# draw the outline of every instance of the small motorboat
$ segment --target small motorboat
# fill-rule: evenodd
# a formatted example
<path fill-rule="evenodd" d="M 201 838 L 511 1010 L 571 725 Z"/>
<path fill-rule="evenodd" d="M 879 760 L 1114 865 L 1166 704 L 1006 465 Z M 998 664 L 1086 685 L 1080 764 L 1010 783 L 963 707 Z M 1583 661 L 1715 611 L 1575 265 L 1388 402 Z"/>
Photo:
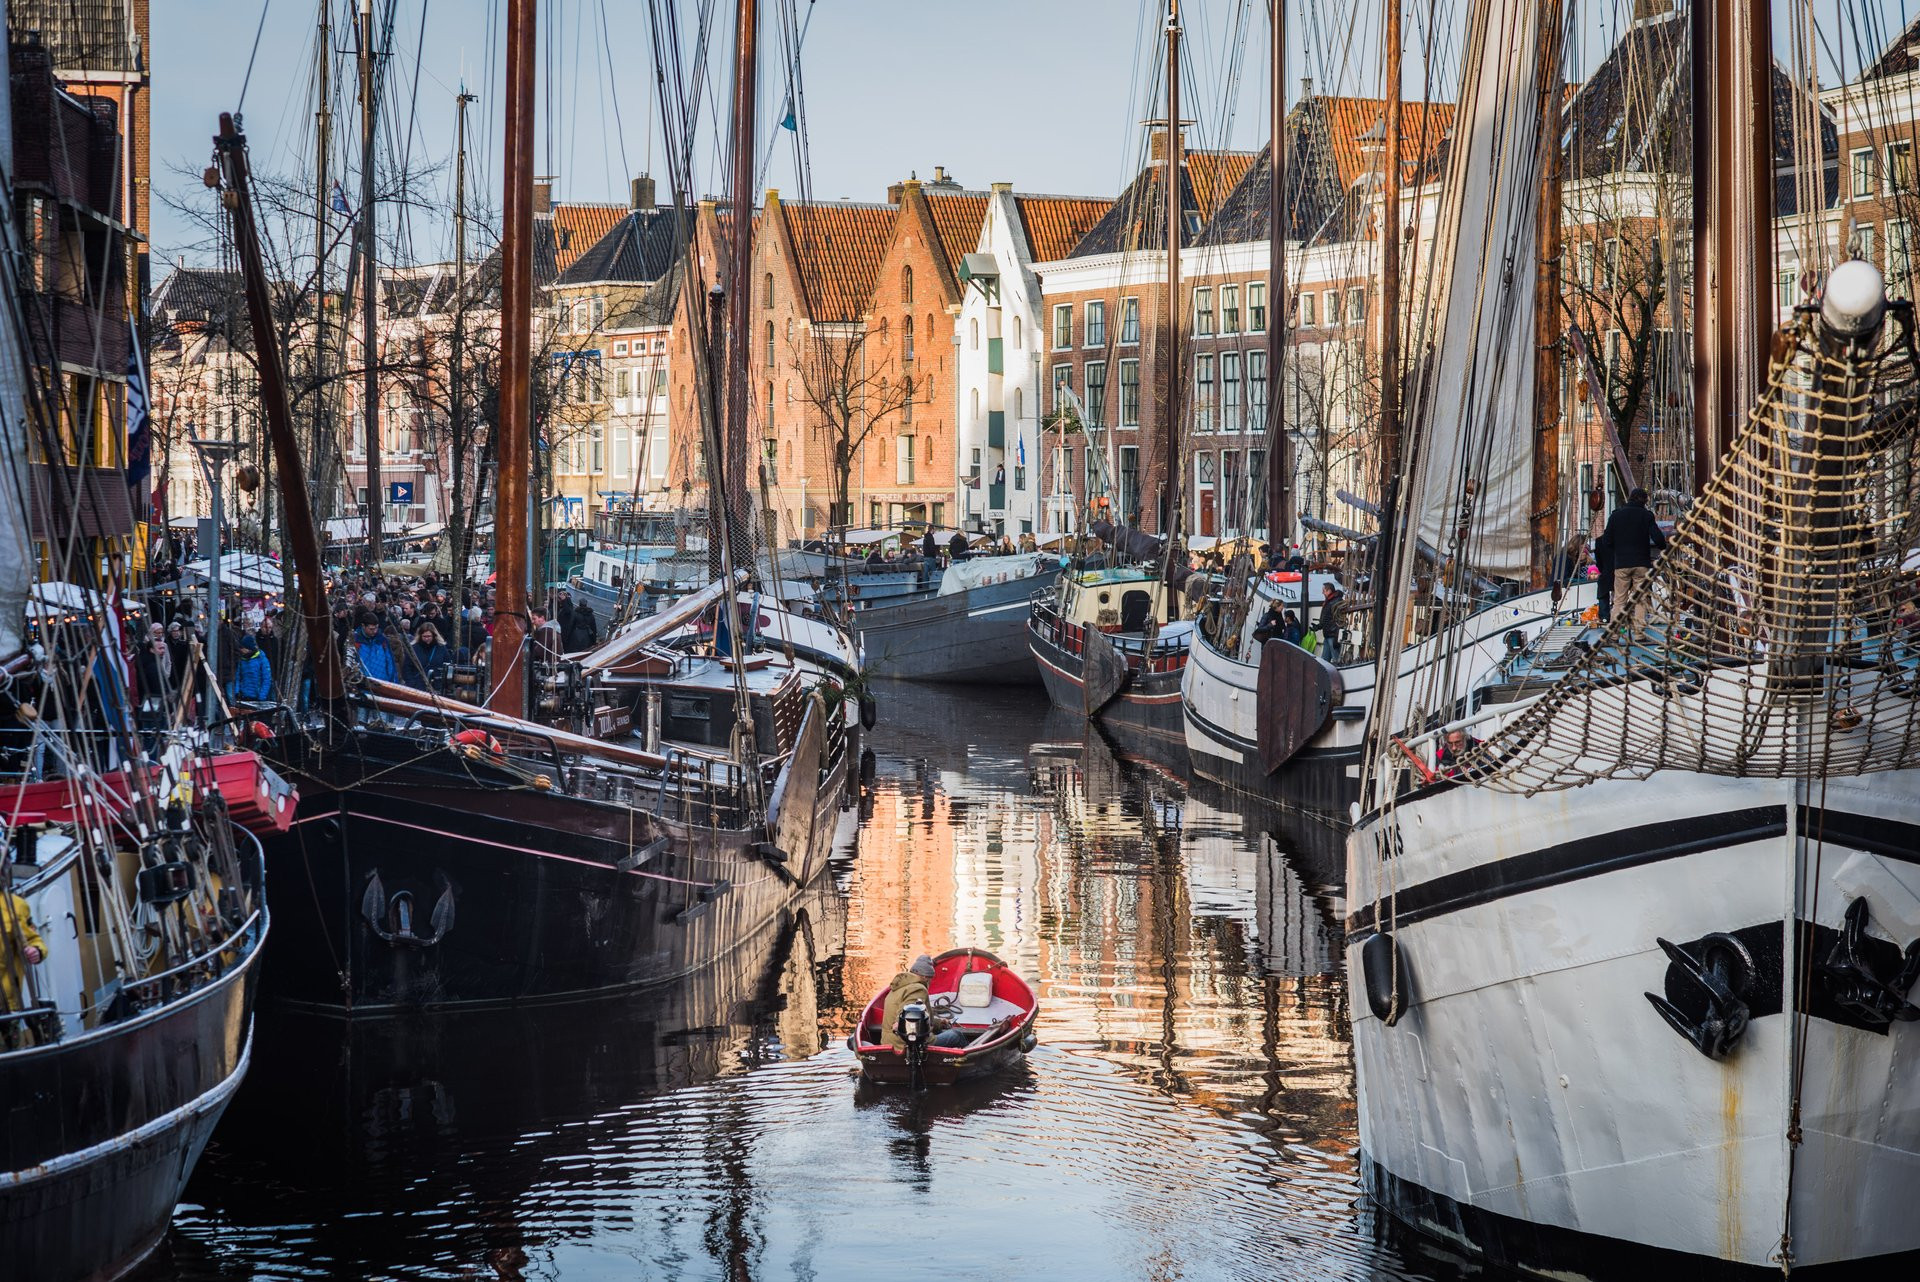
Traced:
<path fill-rule="evenodd" d="M 880 988 L 868 1004 L 849 1043 L 859 1057 L 863 1077 L 876 1083 L 923 1086 L 947 1086 L 981 1077 L 1019 1063 L 1034 1046 L 1038 1002 L 1029 984 L 992 953 L 967 947 L 941 953 L 936 957 L 926 1006 L 911 1002 L 900 1012 L 898 1033 L 908 1043 L 904 1050 L 886 1043 L 881 1025 L 889 987 Z M 943 1028 L 959 1028 L 974 1035 L 965 1046 L 938 1046 L 931 1043 Z"/>

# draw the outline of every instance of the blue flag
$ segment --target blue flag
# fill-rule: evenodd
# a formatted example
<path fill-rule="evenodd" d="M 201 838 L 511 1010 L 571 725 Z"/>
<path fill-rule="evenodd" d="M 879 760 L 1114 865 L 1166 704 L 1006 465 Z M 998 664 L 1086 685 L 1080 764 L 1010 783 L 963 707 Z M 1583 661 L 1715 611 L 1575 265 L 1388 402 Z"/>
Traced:
<path fill-rule="evenodd" d="M 346 198 L 340 183 L 336 180 L 332 186 L 329 203 L 334 211 L 351 216 L 353 211 Z"/>
<path fill-rule="evenodd" d="M 151 520 L 151 499 L 147 489 L 151 473 L 151 425 L 147 382 L 140 349 L 138 332 L 129 320 L 130 338 L 126 398 L 126 480 L 136 521 Z"/>

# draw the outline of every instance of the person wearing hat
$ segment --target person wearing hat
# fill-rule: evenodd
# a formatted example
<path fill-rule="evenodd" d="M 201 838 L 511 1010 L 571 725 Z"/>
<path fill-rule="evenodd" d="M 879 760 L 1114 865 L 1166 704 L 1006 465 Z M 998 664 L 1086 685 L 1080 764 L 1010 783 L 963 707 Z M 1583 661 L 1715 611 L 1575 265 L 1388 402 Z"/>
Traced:
<path fill-rule="evenodd" d="M 916 1003 L 928 1008 L 932 1026 L 940 1030 L 933 1039 L 931 1045 L 945 1047 L 965 1046 L 973 1040 L 972 1034 L 951 1026 L 951 1022 L 932 1015 L 929 999 L 928 984 L 935 974 L 934 962 L 925 954 L 921 954 L 903 971 L 893 976 L 883 1008 L 881 1031 L 883 1039 L 893 1049 L 904 1052 L 908 1046 L 898 1031 L 900 1015 L 905 1007 Z"/>
<path fill-rule="evenodd" d="M 249 631 L 241 636 L 233 674 L 227 685 L 228 699 L 250 702 L 266 702 L 272 699 L 273 686 L 270 662 L 259 646 L 256 636 Z"/>

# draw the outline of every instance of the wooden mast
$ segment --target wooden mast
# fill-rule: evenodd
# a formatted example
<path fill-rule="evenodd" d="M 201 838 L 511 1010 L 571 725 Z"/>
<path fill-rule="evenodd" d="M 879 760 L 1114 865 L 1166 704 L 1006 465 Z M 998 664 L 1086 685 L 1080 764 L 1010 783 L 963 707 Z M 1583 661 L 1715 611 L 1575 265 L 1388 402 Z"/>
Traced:
<path fill-rule="evenodd" d="M 1180 116 L 1180 41 L 1179 0 L 1170 0 L 1166 29 L 1167 129 L 1165 155 L 1164 197 L 1166 210 L 1165 241 L 1167 264 L 1167 331 L 1165 375 L 1165 417 L 1162 448 L 1165 465 L 1165 482 L 1158 531 L 1166 541 L 1168 559 L 1173 555 L 1173 535 L 1180 524 L 1184 462 L 1180 449 L 1184 355 L 1181 342 L 1180 253 L 1183 240 L 1183 139 Z M 1128 514 L 1120 512 L 1123 524 Z"/>
<path fill-rule="evenodd" d="M 450 517 L 444 538 L 450 550 L 449 567 L 457 585 L 464 585 L 467 579 L 467 500 L 466 479 L 469 457 L 467 435 L 469 428 L 465 413 L 465 387 L 466 215 L 465 211 L 467 110 L 476 97 L 467 92 L 463 83 L 456 97 L 457 114 L 454 207 L 454 309 L 449 376 L 449 440 L 452 471 Z"/>
<path fill-rule="evenodd" d="M 304 465 L 293 428 L 281 349 L 277 340 L 252 203 L 246 143 L 231 114 L 222 113 L 215 147 L 225 191 L 223 202 L 231 213 L 235 250 L 240 263 L 260 380 L 261 400 L 282 491 L 285 526 L 298 578 L 298 602 L 314 666 L 316 698 L 329 710 L 342 696 L 343 687 L 326 600 L 324 575 Z"/>
<path fill-rule="evenodd" d="M 507 0 L 504 189 L 503 194 L 500 395 L 496 458 L 495 543 L 496 582 L 489 708 L 508 715 L 523 716 L 526 710 L 525 647 L 527 629 L 529 478 L 531 411 L 530 376 L 532 307 L 532 180 L 535 114 L 535 0 Z"/>
<path fill-rule="evenodd" d="M 1539 165 L 1540 183 L 1536 215 L 1538 246 L 1534 280 L 1535 338 L 1535 431 L 1532 464 L 1532 587 L 1546 588 L 1553 572 L 1559 538 L 1561 423 L 1560 375 L 1561 354 L 1560 274 L 1562 251 L 1562 163 L 1559 122 L 1562 108 L 1561 43 L 1563 0 L 1543 0 L 1537 64 L 1539 116 L 1542 122 Z"/>
<path fill-rule="evenodd" d="M 1289 222 L 1286 195 L 1285 0 L 1271 0 L 1270 103 L 1270 186 L 1268 210 L 1270 228 L 1269 309 L 1267 332 L 1267 431 L 1269 440 L 1266 485 L 1269 546 L 1279 555 L 1293 530 L 1291 496 L 1292 458 L 1283 414 L 1284 362 L 1292 313 L 1286 292 L 1285 247 Z"/>
<path fill-rule="evenodd" d="M 752 565 L 752 546 L 747 537 L 748 513 L 746 477 L 752 334 L 752 245 L 756 148 L 757 0 L 738 0 L 732 127 L 733 158 L 730 221 L 728 372 L 720 482 L 724 495 L 721 508 L 726 528 L 715 533 L 724 537 L 731 554 L 730 567 Z"/>
<path fill-rule="evenodd" d="M 1399 479 L 1401 446 L 1400 349 L 1401 138 L 1401 100 L 1402 54 L 1400 0 L 1386 0 L 1384 14 L 1385 53 L 1383 130 L 1384 140 L 1378 224 L 1381 273 L 1379 336 L 1380 394 L 1378 435 L 1382 500 L 1373 571 L 1376 583 L 1384 583 L 1385 557 L 1397 537 L 1400 499 Z M 1374 654 L 1379 654 L 1385 643 L 1386 608 L 1372 610 Z"/>
<path fill-rule="evenodd" d="M 1765 341 L 1773 326 L 1773 263 L 1772 53 L 1770 5 L 1723 0 L 1695 0 L 1690 17 L 1692 46 L 1694 279 L 1693 286 L 1694 494 L 1705 491 L 1746 407 L 1757 397 L 1766 362 Z"/>
<path fill-rule="evenodd" d="M 362 291 L 362 422 L 365 435 L 367 498 L 366 513 L 369 565 L 376 568 L 383 558 L 383 521 L 385 497 L 382 482 L 382 448 L 378 374 L 375 186 L 376 90 L 373 68 L 374 17 L 371 0 L 361 0 L 359 14 L 359 81 L 361 101 L 361 189 L 360 212 Z"/>

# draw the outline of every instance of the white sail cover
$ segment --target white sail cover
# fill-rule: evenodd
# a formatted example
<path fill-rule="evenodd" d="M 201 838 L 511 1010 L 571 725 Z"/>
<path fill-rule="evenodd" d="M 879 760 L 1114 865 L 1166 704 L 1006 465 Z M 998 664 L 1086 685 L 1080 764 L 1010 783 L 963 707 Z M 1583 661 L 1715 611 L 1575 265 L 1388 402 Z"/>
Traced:
<path fill-rule="evenodd" d="M 1416 443 L 1408 495 L 1421 539 L 1487 575 L 1519 577 L 1530 570 L 1531 457 L 1534 413 L 1534 285 L 1542 126 L 1538 80 L 1542 6 L 1535 0 L 1491 0 L 1471 7 L 1459 105 L 1451 138 L 1431 260 L 1435 279 L 1427 343 L 1411 343 L 1417 385 L 1409 440 Z M 1468 480 L 1474 481 L 1468 535 L 1458 543 Z"/>
<path fill-rule="evenodd" d="M 22 354 L 22 336 L 14 322 L 12 309 L 0 307 L 0 658 L 11 656 L 22 648 L 27 600 L 35 565 L 27 515 L 29 433 L 25 390 L 27 377 Z M 13 224 L 11 179 L 14 172 L 10 97 L 0 93 L 0 181 L 5 181 L 4 214 Z M 10 67 L 5 50 L 0 47 L 0 84 L 10 83 Z M 17 281 L 0 279 L 0 288 L 17 289 Z"/>

